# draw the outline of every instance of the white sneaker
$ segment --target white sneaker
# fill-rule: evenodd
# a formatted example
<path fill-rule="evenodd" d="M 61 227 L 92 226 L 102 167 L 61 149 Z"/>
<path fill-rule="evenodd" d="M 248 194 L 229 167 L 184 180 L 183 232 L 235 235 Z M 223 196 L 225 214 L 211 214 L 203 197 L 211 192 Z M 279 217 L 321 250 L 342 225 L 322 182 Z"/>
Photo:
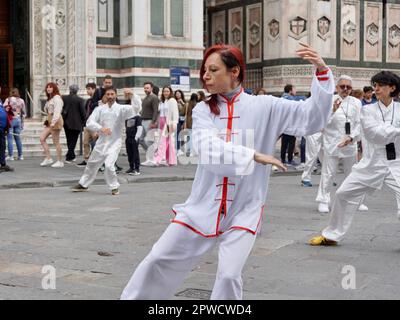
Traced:
<path fill-rule="evenodd" d="M 165 161 L 167 160 L 164 160 L 160 162 L 160 166 L 163 166 L 168 167 L 169 166 L 167 162 Z"/>
<path fill-rule="evenodd" d="M 19 161 L 23 161 L 24 159 L 24 157 L 22 156 L 18 158 Z"/>
<path fill-rule="evenodd" d="M 48 166 L 53 164 L 55 162 L 51 159 L 46 159 L 39 165 L 42 167 Z"/>
<path fill-rule="evenodd" d="M 369 209 L 365 204 L 361 204 L 358 209 L 358 211 L 364 212 L 369 211 Z"/>
<path fill-rule="evenodd" d="M 149 160 L 141 164 L 141 166 L 148 167 L 156 167 L 156 163 L 155 163 L 152 161 Z"/>
<path fill-rule="evenodd" d="M 185 155 L 185 153 L 181 150 L 179 150 L 177 154 L 178 157 L 181 157 Z"/>
<path fill-rule="evenodd" d="M 330 212 L 329 207 L 330 206 L 326 203 L 319 203 L 318 210 L 321 213 L 328 213 Z"/>
<path fill-rule="evenodd" d="M 58 161 L 51 166 L 53 168 L 62 168 L 64 167 L 64 163 L 59 161 Z"/>
<path fill-rule="evenodd" d="M 6 156 L 6 161 L 14 161 L 15 160 L 13 156 L 8 156 L 7 158 Z"/>
<path fill-rule="evenodd" d="M 273 165 L 272 167 L 272 171 L 275 172 L 279 172 L 279 168 L 277 166 Z"/>

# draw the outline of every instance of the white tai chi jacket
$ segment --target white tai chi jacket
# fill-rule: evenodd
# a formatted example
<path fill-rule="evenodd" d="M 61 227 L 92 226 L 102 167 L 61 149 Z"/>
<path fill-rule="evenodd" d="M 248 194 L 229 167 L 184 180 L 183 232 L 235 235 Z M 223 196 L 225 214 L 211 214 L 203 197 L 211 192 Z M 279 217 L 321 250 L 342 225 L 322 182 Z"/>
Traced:
<path fill-rule="evenodd" d="M 385 107 L 382 103 L 376 103 L 362 107 L 361 119 L 363 134 L 363 158 L 353 169 L 352 173 L 357 175 L 360 182 L 365 185 L 375 189 L 382 189 L 385 178 L 391 172 L 400 187 L 400 103 L 394 101 L 389 107 Z M 391 143 L 395 143 L 395 148 L 397 155 L 397 159 L 393 161 L 387 160 L 386 145 Z"/>
<path fill-rule="evenodd" d="M 313 78 L 311 90 L 313 96 L 306 101 L 298 102 L 267 96 L 252 96 L 245 94 L 243 90 L 229 101 L 226 97 L 219 96 L 220 116 L 211 113 L 209 105 L 205 103 L 198 104 L 193 112 L 193 146 L 199 157 L 199 164 L 190 196 L 186 203 L 176 205 L 172 208 L 176 216 L 172 222 L 180 224 L 205 237 L 217 237 L 232 229 L 244 230 L 256 234 L 261 223 L 271 167 L 256 164 L 254 160 L 255 151 L 270 155 L 274 155 L 276 142 L 282 133 L 297 136 L 307 136 L 322 130 L 326 124 L 333 105 L 334 81 L 331 71 Z"/>
<path fill-rule="evenodd" d="M 135 108 L 131 105 L 121 105 L 117 103 L 114 103 L 111 108 L 106 104 L 100 106 L 95 109 L 87 122 L 87 129 L 93 132 L 99 132 L 103 128 L 109 128 L 112 132 L 111 136 L 107 136 L 101 133 L 96 143 L 96 150 L 102 154 L 106 155 L 107 154 L 115 153 L 119 154 L 122 146 L 122 131 L 125 127 L 125 121 L 135 116 Z"/>
<path fill-rule="evenodd" d="M 359 100 L 350 96 L 344 99 L 338 110 L 334 113 L 332 113 L 327 125 L 323 132 L 323 144 L 325 155 L 342 158 L 356 157 L 357 153 L 357 143 L 361 138 L 361 131 L 360 116 L 362 103 Z M 349 136 L 353 139 L 353 143 L 343 148 L 339 148 L 338 146 L 346 136 L 345 125 L 348 121 L 351 125 L 351 133 Z M 334 101 L 339 98 L 339 96 L 335 96 Z"/>

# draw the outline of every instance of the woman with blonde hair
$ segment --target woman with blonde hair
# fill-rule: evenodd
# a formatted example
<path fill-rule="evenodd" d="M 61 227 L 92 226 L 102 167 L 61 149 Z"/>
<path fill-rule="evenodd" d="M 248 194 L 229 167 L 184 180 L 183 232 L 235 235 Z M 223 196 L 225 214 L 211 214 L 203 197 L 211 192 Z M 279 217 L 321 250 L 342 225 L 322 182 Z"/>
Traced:
<path fill-rule="evenodd" d="M 45 127 L 40 137 L 40 141 L 45 153 L 46 158 L 41 164 L 42 167 L 52 165 L 53 168 L 60 168 L 64 167 L 64 163 L 62 161 L 62 150 L 60 142 L 60 137 L 61 131 L 63 127 L 64 122 L 61 114 L 64 104 L 60 94 L 58 86 L 54 83 L 50 83 L 46 85 L 46 89 L 47 101 L 43 111 L 47 114 L 47 119 L 45 122 Z M 52 158 L 50 153 L 50 149 L 46 141 L 50 134 L 56 148 L 57 156 L 57 161 L 55 164 Z"/>

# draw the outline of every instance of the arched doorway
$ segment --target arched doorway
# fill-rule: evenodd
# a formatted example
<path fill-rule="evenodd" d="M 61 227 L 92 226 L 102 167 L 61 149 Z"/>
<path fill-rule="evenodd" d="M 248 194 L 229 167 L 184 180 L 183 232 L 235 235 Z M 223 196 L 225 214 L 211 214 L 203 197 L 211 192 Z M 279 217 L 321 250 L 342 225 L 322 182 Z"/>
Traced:
<path fill-rule="evenodd" d="M 29 57 L 29 1 L 23 0 L 0 0 L 0 84 L 2 88 L 1 97 L 3 99 L 8 96 L 10 88 L 16 87 L 20 90 L 22 98 L 26 98 L 26 92 L 29 88 L 29 78 L 30 74 Z M 30 114 L 29 103 L 27 103 L 28 109 L 28 117 Z"/>

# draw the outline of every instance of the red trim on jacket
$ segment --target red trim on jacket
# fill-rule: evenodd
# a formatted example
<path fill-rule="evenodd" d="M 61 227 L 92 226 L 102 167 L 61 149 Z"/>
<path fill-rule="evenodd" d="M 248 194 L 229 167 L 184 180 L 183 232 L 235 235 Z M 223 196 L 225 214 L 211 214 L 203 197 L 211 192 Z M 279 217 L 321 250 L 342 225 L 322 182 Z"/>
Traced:
<path fill-rule="evenodd" d="M 317 76 L 326 75 L 329 73 L 330 69 L 329 68 L 321 72 L 317 70 L 316 74 Z"/>

